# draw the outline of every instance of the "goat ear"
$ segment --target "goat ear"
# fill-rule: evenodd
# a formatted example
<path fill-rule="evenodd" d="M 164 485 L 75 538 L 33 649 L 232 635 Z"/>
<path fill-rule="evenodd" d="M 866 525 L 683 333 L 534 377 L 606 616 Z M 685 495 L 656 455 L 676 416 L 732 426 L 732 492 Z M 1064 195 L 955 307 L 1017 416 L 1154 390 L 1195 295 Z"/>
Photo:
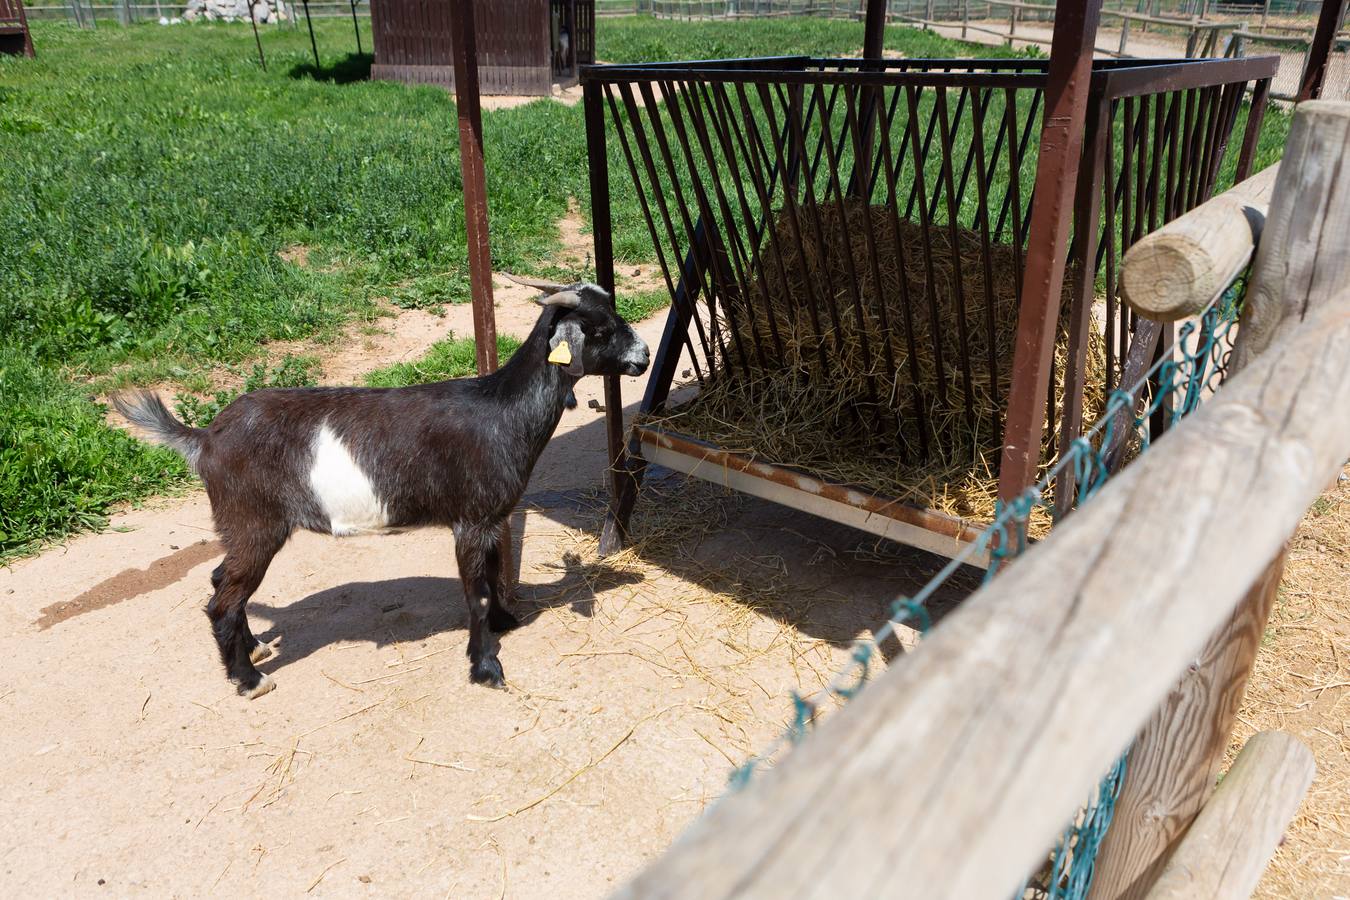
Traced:
<path fill-rule="evenodd" d="M 580 294 L 574 290 L 561 290 L 542 297 L 536 298 L 536 302 L 542 306 L 559 306 L 570 309 L 576 309 L 580 304 Z"/>
<path fill-rule="evenodd" d="M 584 364 L 585 334 L 574 317 L 567 317 L 558 323 L 549 341 L 551 362 L 559 357 L 555 364 L 562 365 L 566 374 L 579 378 L 586 374 Z M 560 357 L 567 357 L 567 361 L 563 362 Z"/>

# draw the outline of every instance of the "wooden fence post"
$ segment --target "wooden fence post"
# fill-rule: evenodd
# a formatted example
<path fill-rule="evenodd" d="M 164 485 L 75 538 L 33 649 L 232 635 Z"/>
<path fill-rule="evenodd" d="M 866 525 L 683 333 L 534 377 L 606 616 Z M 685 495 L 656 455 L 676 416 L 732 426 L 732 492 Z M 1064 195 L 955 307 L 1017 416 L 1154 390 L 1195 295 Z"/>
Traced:
<path fill-rule="evenodd" d="M 1113 821 L 1099 852 L 1090 899 L 1143 898 L 1211 792 L 1277 590 L 1284 555 L 1275 558 L 1227 623 L 1206 645 L 1187 674 L 1141 732 L 1132 749 Z M 1230 366 L 1230 374 L 1241 370 L 1274 341 L 1332 298 L 1350 275 L 1350 171 L 1339 166 L 1345 144 L 1350 140 L 1350 103 L 1315 101 L 1298 106 L 1277 177 Z"/>
<path fill-rule="evenodd" d="M 1197 897 L 1249 897 L 1257 886 L 1268 861 L 1275 852 L 1316 773 L 1314 756 L 1304 743 L 1278 730 L 1255 734 L 1244 747 L 1223 782 L 1204 807 L 1151 892 L 1147 900 L 1185 900 Z"/>

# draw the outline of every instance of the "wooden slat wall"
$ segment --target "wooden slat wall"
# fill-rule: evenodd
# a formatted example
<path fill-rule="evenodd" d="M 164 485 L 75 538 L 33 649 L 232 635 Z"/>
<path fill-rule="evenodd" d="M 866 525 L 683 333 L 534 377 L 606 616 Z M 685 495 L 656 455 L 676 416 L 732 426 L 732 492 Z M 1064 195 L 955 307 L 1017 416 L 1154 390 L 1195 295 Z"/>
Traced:
<path fill-rule="evenodd" d="M 485 94 L 548 94 L 552 83 L 552 55 L 548 0 L 494 0 L 475 4 L 476 30 L 481 91 Z M 375 51 L 371 77 L 417 84 L 432 84 L 454 88 L 447 0 L 373 0 L 371 9 Z M 593 48 L 593 36 L 587 35 L 586 44 Z"/>

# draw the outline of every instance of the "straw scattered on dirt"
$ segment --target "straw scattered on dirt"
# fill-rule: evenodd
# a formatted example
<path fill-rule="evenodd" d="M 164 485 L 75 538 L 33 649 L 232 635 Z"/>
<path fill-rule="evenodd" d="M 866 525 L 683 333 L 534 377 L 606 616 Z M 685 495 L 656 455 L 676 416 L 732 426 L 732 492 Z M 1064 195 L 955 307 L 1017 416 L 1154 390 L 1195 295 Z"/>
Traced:
<path fill-rule="evenodd" d="M 1342 480 L 1314 503 L 1292 541 L 1276 603 L 1238 719 L 1229 758 L 1257 731 L 1279 729 L 1298 737 L 1313 751 L 1318 772 L 1300 811 L 1254 896 L 1271 899 L 1350 896 L 1350 480 Z M 1343 475 L 1350 479 L 1349 465 Z"/>
<path fill-rule="evenodd" d="M 778 213 L 773 234 L 759 248 L 765 274 L 750 302 L 731 306 L 717 324 L 729 363 L 708 379 L 696 398 L 652 423 L 780 464 L 963 517 L 987 521 L 993 518 L 1004 409 L 1010 386 L 1021 262 L 1012 246 L 990 243 L 987 272 L 981 233 L 959 228 L 954 251 L 951 228 L 895 220 L 888 208 L 855 202 L 818 208 L 824 253 L 813 239 L 796 240 L 795 231 L 815 228 L 813 215 Z M 1083 422 L 1092 423 L 1104 409 L 1104 344 L 1096 327 L 1089 327 Z M 1062 406 L 1069 352 L 1068 323 L 1073 278 L 1067 278 L 1055 359 L 1056 404 Z"/>

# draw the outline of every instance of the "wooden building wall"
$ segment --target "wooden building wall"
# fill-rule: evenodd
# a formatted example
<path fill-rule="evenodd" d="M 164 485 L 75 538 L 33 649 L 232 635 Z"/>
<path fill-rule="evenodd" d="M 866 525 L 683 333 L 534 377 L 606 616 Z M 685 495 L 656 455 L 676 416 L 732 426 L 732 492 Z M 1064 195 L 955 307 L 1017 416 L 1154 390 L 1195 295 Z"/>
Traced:
<path fill-rule="evenodd" d="M 474 4 L 481 93 L 486 94 L 548 94 L 553 80 L 550 38 L 549 0 L 494 0 Z M 419 84 L 434 84 L 453 89 L 453 65 L 449 24 L 449 0 L 372 0 L 371 8 L 375 53 L 372 78 Z"/>

